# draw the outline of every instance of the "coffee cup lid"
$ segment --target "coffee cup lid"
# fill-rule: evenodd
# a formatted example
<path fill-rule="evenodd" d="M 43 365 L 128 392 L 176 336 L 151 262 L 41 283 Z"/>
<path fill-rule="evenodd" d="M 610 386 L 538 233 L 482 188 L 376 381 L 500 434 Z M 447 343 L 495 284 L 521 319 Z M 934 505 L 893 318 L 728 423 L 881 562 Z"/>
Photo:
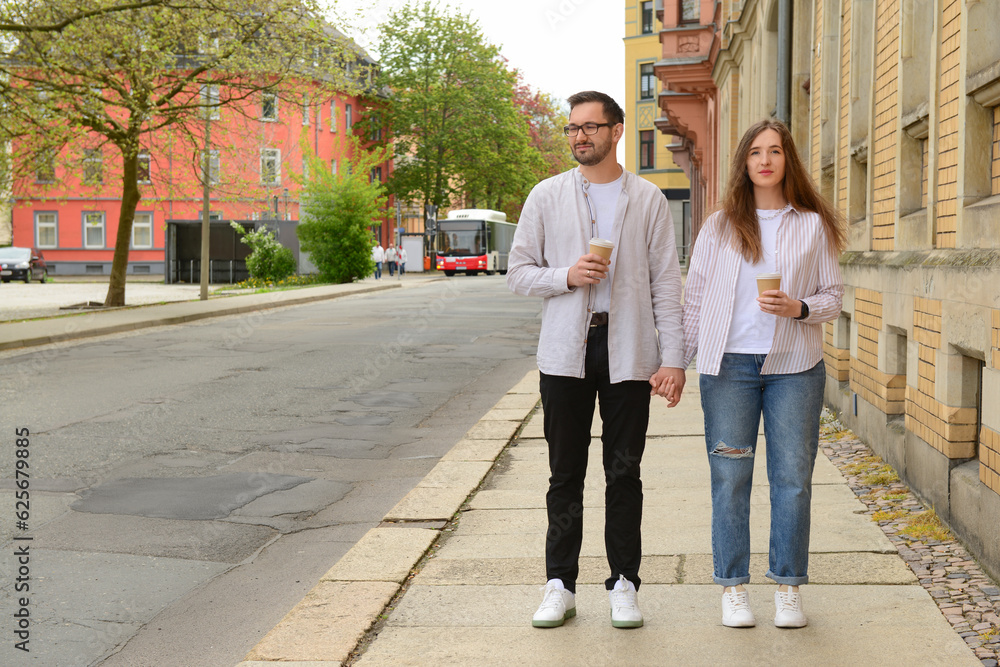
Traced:
<path fill-rule="evenodd" d="M 768 279 L 781 278 L 781 273 L 760 273 L 762 274 L 757 274 L 756 278 L 761 279 Z"/>
<path fill-rule="evenodd" d="M 599 246 L 613 248 L 614 246 L 613 242 L 604 239 L 596 238 L 590 239 L 590 243 Z"/>

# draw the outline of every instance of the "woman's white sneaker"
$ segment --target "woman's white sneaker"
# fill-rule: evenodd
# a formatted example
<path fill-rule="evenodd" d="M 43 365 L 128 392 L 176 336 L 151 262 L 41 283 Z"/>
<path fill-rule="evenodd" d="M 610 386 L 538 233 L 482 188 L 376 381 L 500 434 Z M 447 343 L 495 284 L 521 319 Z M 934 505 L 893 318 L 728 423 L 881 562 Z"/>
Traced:
<path fill-rule="evenodd" d="M 732 590 L 724 590 L 722 597 L 722 608 L 723 612 L 722 621 L 723 625 L 729 627 L 753 627 L 757 624 L 749 605 L 748 591 L 744 590 L 740 591 L 734 589 Z"/>
<path fill-rule="evenodd" d="M 787 591 L 783 591 L 779 590 L 775 592 L 775 604 L 776 610 L 774 622 L 775 626 L 781 628 L 798 628 L 805 627 L 808 623 L 807 618 L 802 610 L 802 604 L 801 595 L 797 589 L 794 591 L 790 586 Z"/>
<path fill-rule="evenodd" d="M 550 579 L 543 589 L 543 601 L 534 615 L 532 621 L 532 627 L 547 628 L 562 626 L 566 620 L 576 615 L 574 594 L 566 589 L 560 579 Z"/>

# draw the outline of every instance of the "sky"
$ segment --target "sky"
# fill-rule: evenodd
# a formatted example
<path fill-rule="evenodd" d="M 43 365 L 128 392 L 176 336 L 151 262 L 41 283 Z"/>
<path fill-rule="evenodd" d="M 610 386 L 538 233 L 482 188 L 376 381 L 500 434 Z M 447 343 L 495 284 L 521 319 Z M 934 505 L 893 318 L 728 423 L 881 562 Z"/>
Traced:
<path fill-rule="evenodd" d="M 538 90 L 551 94 L 564 104 L 567 97 L 575 92 L 591 89 L 607 93 L 624 106 L 624 3 L 619 0 L 449 0 L 441 0 L 441 6 L 447 4 L 477 20 L 488 41 L 498 45 L 512 68 L 520 70 L 526 83 Z M 377 59 L 377 24 L 393 9 L 406 4 L 405 0 L 336 0 L 336 10 L 349 17 L 355 29 L 349 33 Z M 618 144 L 619 161 L 623 160 L 623 144 Z"/>

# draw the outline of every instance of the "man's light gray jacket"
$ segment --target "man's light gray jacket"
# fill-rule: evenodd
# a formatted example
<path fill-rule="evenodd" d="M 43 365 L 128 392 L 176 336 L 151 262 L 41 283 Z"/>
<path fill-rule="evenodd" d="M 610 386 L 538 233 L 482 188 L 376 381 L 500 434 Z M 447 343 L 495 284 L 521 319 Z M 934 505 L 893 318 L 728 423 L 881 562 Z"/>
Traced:
<path fill-rule="evenodd" d="M 683 368 L 681 277 L 675 246 L 675 231 L 666 198 L 656 186 L 625 170 L 613 226 L 614 251 L 611 259 L 614 269 L 609 317 L 608 346 L 610 376 L 613 383 L 629 380 L 647 381 L 661 366 Z M 577 168 L 540 182 L 529 194 L 519 220 L 509 258 L 507 282 L 510 289 L 519 295 L 543 297 L 542 325 L 536 360 L 541 373 L 584 378 L 586 346 L 593 300 L 590 287 L 569 288 L 566 283 L 569 270 L 589 249 L 589 240 L 597 233 L 584 192 L 590 185 Z"/>

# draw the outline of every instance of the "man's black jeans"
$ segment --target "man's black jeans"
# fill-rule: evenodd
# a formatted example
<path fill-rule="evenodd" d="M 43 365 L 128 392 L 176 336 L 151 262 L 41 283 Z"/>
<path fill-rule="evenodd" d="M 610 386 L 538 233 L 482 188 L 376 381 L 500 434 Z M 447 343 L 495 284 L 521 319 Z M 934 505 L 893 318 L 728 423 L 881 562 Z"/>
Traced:
<path fill-rule="evenodd" d="M 549 488 L 546 498 L 548 521 L 546 540 L 546 579 L 560 578 L 568 590 L 575 593 L 583 531 L 583 493 L 595 402 L 598 398 L 603 427 L 603 464 L 606 480 L 605 503 L 606 507 L 605 544 L 611 575 L 605 582 L 609 591 L 622 574 L 638 588 L 640 584 L 642 493 L 640 466 L 649 419 L 650 387 L 648 381 L 610 382 L 607 343 L 608 325 L 589 329 L 584 379 L 540 374 L 540 390 L 544 414 L 544 434 L 548 444 L 550 472 Z"/>

